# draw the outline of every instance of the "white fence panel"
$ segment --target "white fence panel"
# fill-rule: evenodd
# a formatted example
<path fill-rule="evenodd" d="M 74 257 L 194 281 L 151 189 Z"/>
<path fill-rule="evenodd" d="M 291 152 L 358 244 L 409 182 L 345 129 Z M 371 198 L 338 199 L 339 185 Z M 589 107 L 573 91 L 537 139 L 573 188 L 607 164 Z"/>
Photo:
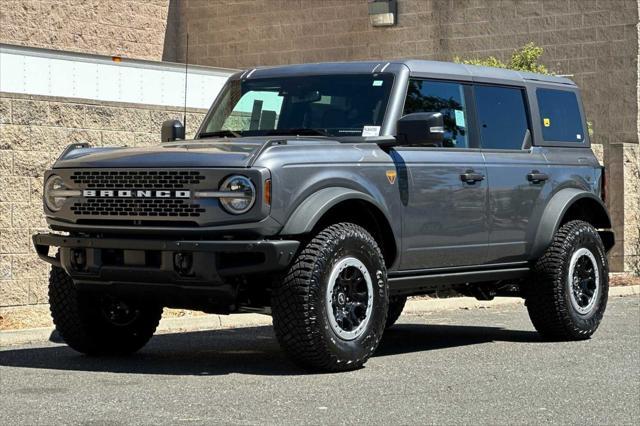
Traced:
<path fill-rule="evenodd" d="M 58 51 L 0 44 L 0 91 L 36 95 L 78 98 L 106 101 L 133 103 L 179 107 L 185 104 L 185 64 L 147 61 Z M 186 102 L 188 107 L 197 108 L 208 108 L 228 78 L 235 70 L 197 66 L 189 66 Z"/>

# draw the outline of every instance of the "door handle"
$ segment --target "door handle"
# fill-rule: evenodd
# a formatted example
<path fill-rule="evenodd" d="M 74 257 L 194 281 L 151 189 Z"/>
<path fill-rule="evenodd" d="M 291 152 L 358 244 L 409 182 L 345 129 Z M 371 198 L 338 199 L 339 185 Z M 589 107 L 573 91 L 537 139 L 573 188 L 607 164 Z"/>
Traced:
<path fill-rule="evenodd" d="M 472 170 L 467 170 L 466 172 L 461 174 L 460 177 L 462 181 L 468 184 L 475 184 L 475 182 L 478 182 L 484 180 L 484 175 L 483 175 Z"/>
<path fill-rule="evenodd" d="M 540 183 L 549 179 L 549 177 L 547 174 L 539 172 L 538 170 L 534 170 L 527 174 L 527 180 L 535 184 L 536 183 Z"/>

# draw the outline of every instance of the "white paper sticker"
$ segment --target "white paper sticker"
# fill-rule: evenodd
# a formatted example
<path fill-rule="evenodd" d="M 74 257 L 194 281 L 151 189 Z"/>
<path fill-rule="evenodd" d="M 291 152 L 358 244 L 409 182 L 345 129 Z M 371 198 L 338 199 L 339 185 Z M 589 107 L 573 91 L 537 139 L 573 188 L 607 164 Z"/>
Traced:
<path fill-rule="evenodd" d="M 576 137 L 579 141 L 580 140 L 582 139 L 582 135 L 581 134 L 577 134 Z"/>
<path fill-rule="evenodd" d="M 375 87 L 378 87 L 383 85 L 383 81 L 381 80 L 374 80 L 372 85 Z"/>
<path fill-rule="evenodd" d="M 461 127 L 466 127 L 465 120 L 464 111 L 460 110 L 454 110 L 455 112 L 455 120 L 456 126 Z"/>
<path fill-rule="evenodd" d="M 362 136 L 379 136 L 380 130 L 380 126 L 364 126 L 362 132 Z"/>

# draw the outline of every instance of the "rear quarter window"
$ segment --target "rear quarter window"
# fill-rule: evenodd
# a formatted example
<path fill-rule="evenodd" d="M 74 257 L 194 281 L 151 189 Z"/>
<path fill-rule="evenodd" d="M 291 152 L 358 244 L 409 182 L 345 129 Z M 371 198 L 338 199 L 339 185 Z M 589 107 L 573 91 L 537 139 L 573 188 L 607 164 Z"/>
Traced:
<path fill-rule="evenodd" d="M 575 92 L 551 89 L 537 89 L 536 93 L 540 115 L 541 125 L 544 140 L 550 142 L 559 142 L 584 143 L 585 139 L 585 134 L 577 98 Z"/>

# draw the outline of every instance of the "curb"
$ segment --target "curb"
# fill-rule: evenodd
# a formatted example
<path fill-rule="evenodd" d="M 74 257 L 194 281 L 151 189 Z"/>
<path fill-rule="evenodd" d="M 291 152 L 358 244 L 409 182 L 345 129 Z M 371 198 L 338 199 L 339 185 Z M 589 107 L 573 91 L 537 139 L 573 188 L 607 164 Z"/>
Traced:
<path fill-rule="evenodd" d="M 157 334 L 162 334 L 193 331 L 251 327 L 271 325 L 271 316 L 256 314 L 233 314 L 231 315 L 209 315 L 193 317 L 187 317 L 165 318 L 161 320 L 157 330 Z M 406 304 L 403 314 L 412 315 L 418 315 L 431 312 L 465 309 L 484 309 L 505 306 L 513 306 L 523 304 L 523 298 L 498 298 L 492 301 L 480 301 L 466 297 L 454 297 L 442 299 L 411 300 Z M 48 341 L 54 332 L 54 328 L 50 327 L 4 331 L 0 331 L 0 348 L 9 346 Z M 640 295 L 640 284 L 631 286 L 617 286 L 609 288 L 609 297 L 623 297 Z"/>

